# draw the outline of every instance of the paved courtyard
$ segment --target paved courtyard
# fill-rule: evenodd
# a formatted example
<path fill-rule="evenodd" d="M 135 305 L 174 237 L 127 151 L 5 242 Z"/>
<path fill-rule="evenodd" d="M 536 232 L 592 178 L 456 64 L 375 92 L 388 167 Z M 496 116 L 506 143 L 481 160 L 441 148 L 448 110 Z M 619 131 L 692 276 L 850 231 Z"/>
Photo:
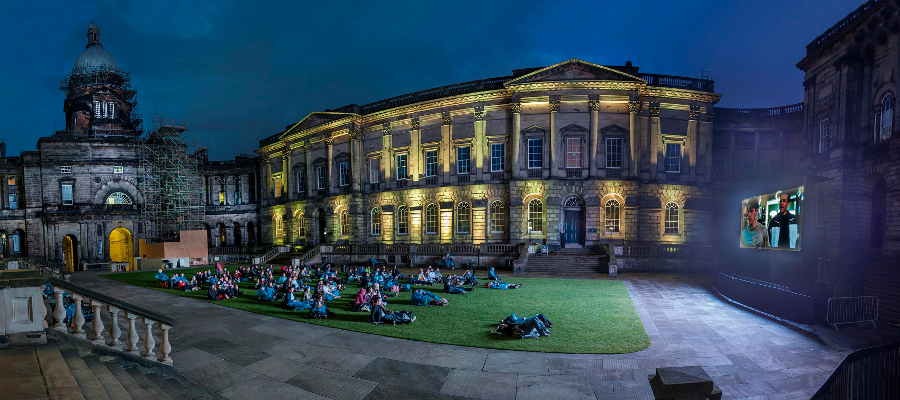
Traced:
<path fill-rule="evenodd" d="M 730 304 L 713 294 L 705 277 L 655 274 L 629 274 L 618 278 L 626 284 L 652 343 L 650 347 L 640 352 L 618 355 L 581 355 L 532 353 L 434 344 L 340 330 L 265 316 L 121 284 L 87 273 L 73 275 L 73 282 L 108 295 L 168 314 L 175 318 L 175 326 L 170 332 L 176 369 L 222 396 L 230 399 L 275 398 L 389 399 L 393 400 L 430 398 L 535 399 L 565 398 L 570 399 L 653 398 L 646 378 L 658 367 L 702 366 L 723 391 L 723 398 L 809 398 L 858 341 L 818 326 L 813 334 L 769 319 Z M 874 337 L 895 334 L 898 329 L 889 326 L 872 329 Z"/>

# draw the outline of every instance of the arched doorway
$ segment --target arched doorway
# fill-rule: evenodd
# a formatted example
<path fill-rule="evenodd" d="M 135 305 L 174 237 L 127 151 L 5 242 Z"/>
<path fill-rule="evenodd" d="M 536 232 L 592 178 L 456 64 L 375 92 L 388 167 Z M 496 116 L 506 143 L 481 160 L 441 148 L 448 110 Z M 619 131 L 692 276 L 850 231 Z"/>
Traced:
<path fill-rule="evenodd" d="M 226 240 L 226 229 L 224 223 L 220 222 L 217 226 L 218 234 L 217 232 L 215 247 L 224 247 L 227 245 Z"/>
<path fill-rule="evenodd" d="M 883 249 L 884 238 L 885 234 L 886 200 L 886 181 L 882 177 L 875 185 L 872 194 L 871 232 L 870 241 L 871 248 L 878 250 Z"/>
<path fill-rule="evenodd" d="M 133 269 L 133 242 L 131 232 L 125 228 L 121 227 L 111 231 L 109 238 L 109 244 L 110 260 L 113 262 L 129 262 L 129 269 Z"/>
<path fill-rule="evenodd" d="M 233 232 L 234 242 L 234 246 L 242 246 L 242 241 L 241 228 L 239 223 L 234 223 Z"/>
<path fill-rule="evenodd" d="M 77 238 L 73 235 L 66 235 L 63 239 L 63 255 L 65 266 L 67 271 L 71 272 L 75 272 L 75 267 L 78 263 L 79 258 L 78 253 L 78 242 Z"/>
<path fill-rule="evenodd" d="M 255 227 L 252 221 L 249 221 L 246 226 L 247 232 L 247 242 L 248 246 L 256 245 L 255 244 L 256 240 Z"/>
<path fill-rule="evenodd" d="M 585 214 L 584 203 L 578 196 L 570 196 L 564 203 L 561 211 L 563 215 L 561 219 L 563 225 L 561 231 L 563 232 L 562 237 L 563 243 L 560 245 L 579 246 L 583 246 L 585 237 Z"/>
<path fill-rule="evenodd" d="M 327 230 L 325 212 L 321 209 L 317 209 L 317 224 L 318 244 L 326 244 L 326 238 Z"/>

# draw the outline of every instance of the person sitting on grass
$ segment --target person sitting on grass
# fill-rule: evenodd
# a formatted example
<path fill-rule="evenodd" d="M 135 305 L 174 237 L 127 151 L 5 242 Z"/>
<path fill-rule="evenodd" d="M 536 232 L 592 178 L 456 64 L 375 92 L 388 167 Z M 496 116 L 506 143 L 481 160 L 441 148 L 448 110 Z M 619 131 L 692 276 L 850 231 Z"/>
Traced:
<path fill-rule="evenodd" d="M 461 280 L 453 275 L 450 275 L 445 278 L 444 287 L 446 293 L 453 294 L 465 294 L 469 291 L 475 290 L 475 285 L 470 288 L 465 288 L 460 285 L 462 284 Z"/>
<path fill-rule="evenodd" d="M 158 283 L 158 286 L 167 287 L 169 287 L 169 276 L 164 273 L 162 269 L 159 269 L 158 272 L 155 277 Z"/>
<path fill-rule="evenodd" d="M 355 299 L 351 304 L 351 310 L 357 312 L 370 311 L 369 306 L 369 296 L 367 293 L 366 288 L 361 288 Z"/>
<path fill-rule="evenodd" d="M 393 277 L 399 281 L 399 279 L 401 279 L 405 277 L 403 274 L 401 274 L 397 266 L 395 264 L 392 269 L 391 274 Z"/>
<path fill-rule="evenodd" d="M 474 274 L 472 270 L 466 270 L 462 276 L 461 278 L 463 286 L 464 285 L 471 285 L 473 286 L 478 285 L 478 281 Z"/>
<path fill-rule="evenodd" d="M 440 298 L 436 295 L 429 291 L 424 290 L 420 289 L 415 289 L 412 294 L 410 300 L 413 305 L 424 306 L 445 306 L 449 304 L 449 300 Z"/>
<path fill-rule="evenodd" d="M 320 280 L 317 285 L 316 291 L 316 295 L 322 295 L 326 301 L 330 301 L 336 298 L 341 298 L 340 292 L 336 289 L 334 285 L 330 284 L 326 285 L 324 281 Z"/>
<path fill-rule="evenodd" d="M 209 286 L 208 293 L 208 299 L 213 300 L 227 299 L 228 297 L 220 288 L 218 284 L 214 284 Z"/>
<path fill-rule="evenodd" d="M 257 291 L 256 296 L 259 300 L 268 301 L 275 301 L 277 296 L 275 291 L 273 287 L 269 285 L 264 285 Z"/>
<path fill-rule="evenodd" d="M 487 279 L 497 281 L 499 281 L 499 279 L 495 273 L 494 267 L 490 267 L 489 272 Z"/>
<path fill-rule="evenodd" d="M 317 294 L 314 299 L 312 306 L 309 313 L 309 318 L 316 319 L 325 319 L 332 318 L 336 315 L 331 311 L 327 310 L 324 297 Z"/>
<path fill-rule="evenodd" d="M 289 309 L 296 311 L 300 311 L 312 308 L 312 302 L 307 302 L 301 301 L 296 299 L 294 293 L 295 292 L 294 288 L 289 288 L 288 292 L 285 295 L 284 299 L 283 306 Z"/>
<path fill-rule="evenodd" d="M 516 284 L 506 283 L 498 281 L 491 281 L 485 283 L 485 288 L 496 289 L 517 289 L 521 287 L 521 284 Z"/>
<path fill-rule="evenodd" d="M 512 314 L 503 320 L 492 333 L 498 334 L 502 334 L 519 338 L 536 338 L 542 336 L 550 336 L 550 332 L 548 328 L 552 328 L 553 325 L 543 314 L 539 313 L 530 318 L 522 318 Z"/>
<path fill-rule="evenodd" d="M 419 271 L 419 273 L 415 278 L 411 277 L 410 278 L 410 284 L 425 285 L 432 285 L 435 283 L 431 280 L 429 280 L 424 271 L 421 267 Z"/>
<path fill-rule="evenodd" d="M 380 297 L 373 296 L 372 301 L 372 311 L 370 315 L 369 321 L 374 324 L 391 323 L 394 325 L 401 324 L 406 324 L 414 322 L 417 318 L 409 311 L 402 310 L 400 311 L 393 311 L 387 308 Z"/>

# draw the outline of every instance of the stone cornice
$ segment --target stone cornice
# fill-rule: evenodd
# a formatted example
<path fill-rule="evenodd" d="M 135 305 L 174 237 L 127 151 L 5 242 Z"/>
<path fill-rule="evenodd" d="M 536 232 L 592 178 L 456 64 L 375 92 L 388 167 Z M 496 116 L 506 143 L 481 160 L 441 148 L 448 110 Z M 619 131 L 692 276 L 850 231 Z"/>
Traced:
<path fill-rule="evenodd" d="M 709 103 L 715 103 L 719 101 L 722 95 L 718 94 L 689 90 L 673 88 L 645 87 L 640 90 L 641 96 L 667 98 L 694 101 Z"/>
<path fill-rule="evenodd" d="M 548 82 L 537 82 L 507 85 L 510 94 L 539 91 L 572 90 L 582 89 L 583 90 L 639 90 L 646 84 L 639 82 L 615 81 L 552 81 Z"/>

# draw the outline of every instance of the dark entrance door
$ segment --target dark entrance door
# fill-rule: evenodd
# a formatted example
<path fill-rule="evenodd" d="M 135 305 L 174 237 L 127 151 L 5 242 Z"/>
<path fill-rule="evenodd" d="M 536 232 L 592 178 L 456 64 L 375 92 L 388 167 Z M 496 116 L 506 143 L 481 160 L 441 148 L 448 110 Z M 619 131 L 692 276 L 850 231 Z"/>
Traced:
<path fill-rule="evenodd" d="M 326 220 L 325 216 L 324 211 L 320 210 L 318 213 L 317 218 L 318 236 L 319 244 L 324 244 L 326 241 Z"/>
<path fill-rule="evenodd" d="M 564 210 L 564 230 L 565 232 L 564 237 L 565 243 L 580 244 L 583 238 L 582 228 L 583 218 L 581 210 Z"/>

